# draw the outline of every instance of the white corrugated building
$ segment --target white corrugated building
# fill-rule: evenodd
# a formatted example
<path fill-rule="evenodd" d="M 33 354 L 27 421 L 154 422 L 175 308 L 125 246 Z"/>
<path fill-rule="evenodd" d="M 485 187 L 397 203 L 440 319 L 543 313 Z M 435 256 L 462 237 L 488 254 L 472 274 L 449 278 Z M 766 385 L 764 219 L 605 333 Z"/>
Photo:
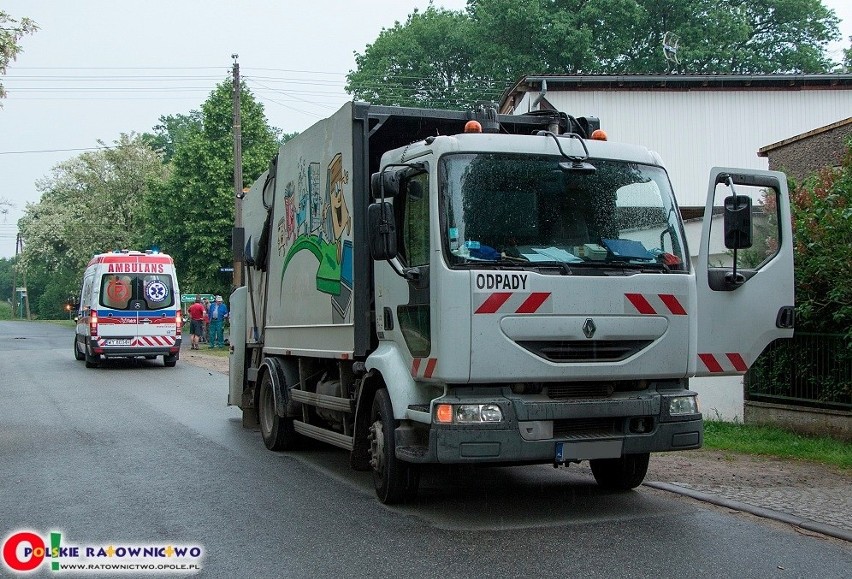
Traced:
<path fill-rule="evenodd" d="M 505 92 L 499 104 L 501 114 L 520 114 L 540 110 L 557 110 L 576 117 L 591 116 L 598 117 L 610 140 L 641 145 L 660 154 L 669 173 L 678 203 L 685 218 L 702 214 L 706 199 L 710 169 L 716 166 L 768 169 L 768 159 L 757 154 L 765 146 L 848 118 L 852 109 L 852 74 L 784 74 L 778 75 L 526 75 Z M 743 419 L 743 398 L 742 377 L 698 378 L 690 383 L 700 393 L 705 416 L 730 420 Z M 698 249 L 701 224 L 700 219 L 686 221 L 687 242 L 694 259 Z"/>

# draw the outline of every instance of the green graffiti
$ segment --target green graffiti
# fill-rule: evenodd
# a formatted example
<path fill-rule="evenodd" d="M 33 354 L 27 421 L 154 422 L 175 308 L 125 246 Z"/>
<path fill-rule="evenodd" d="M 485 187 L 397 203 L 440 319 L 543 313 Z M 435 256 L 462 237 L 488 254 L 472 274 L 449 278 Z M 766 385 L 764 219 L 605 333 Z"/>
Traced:
<path fill-rule="evenodd" d="M 341 295 L 341 265 L 338 259 L 338 247 L 336 243 L 329 243 L 314 235 L 299 235 L 289 249 L 285 258 L 281 275 L 281 284 L 286 273 L 288 265 L 294 255 L 301 251 L 306 250 L 312 253 L 317 259 L 319 264 L 316 276 L 316 287 L 318 291 L 331 295 Z"/>

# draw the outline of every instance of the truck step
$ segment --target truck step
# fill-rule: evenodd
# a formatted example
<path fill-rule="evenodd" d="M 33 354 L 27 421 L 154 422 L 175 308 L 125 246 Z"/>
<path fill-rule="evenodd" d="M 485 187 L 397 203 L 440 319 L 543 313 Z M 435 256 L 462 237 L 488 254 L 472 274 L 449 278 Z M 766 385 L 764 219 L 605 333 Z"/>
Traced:
<path fill-rule="evenodd" d="M 342 398 L 308 392 L 296 389 L 292 389 L 289 393 L 293 400 L 302 403 L 317 407 L 349 413 L 352 412 L 352 404 L 350 398 Z"/>
<path fill-rule="evenodd" d="M 293 424 L 296 432 L 302 435 L 351 451 L 353 448 L 354 441 L 353 437 L 331 431 L 296 420 Z"/>

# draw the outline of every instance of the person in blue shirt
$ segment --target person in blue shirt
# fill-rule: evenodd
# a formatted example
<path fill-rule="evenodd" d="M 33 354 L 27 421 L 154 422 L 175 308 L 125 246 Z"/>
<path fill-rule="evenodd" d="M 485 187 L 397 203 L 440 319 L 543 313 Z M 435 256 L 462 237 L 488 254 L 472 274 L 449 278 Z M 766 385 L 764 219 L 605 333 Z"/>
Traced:
<path fill-rule="evenodd" d="M 217 295 L 214 302 L 210 306 L 208 311 L 209 323 L 209 340 L 211 349 L 219 346 L 224 347 L 223 326 L 224 320 L 228 318 L 229 314 L 227 306 L 223 303 L 223 299 L 221 295 Z"/>

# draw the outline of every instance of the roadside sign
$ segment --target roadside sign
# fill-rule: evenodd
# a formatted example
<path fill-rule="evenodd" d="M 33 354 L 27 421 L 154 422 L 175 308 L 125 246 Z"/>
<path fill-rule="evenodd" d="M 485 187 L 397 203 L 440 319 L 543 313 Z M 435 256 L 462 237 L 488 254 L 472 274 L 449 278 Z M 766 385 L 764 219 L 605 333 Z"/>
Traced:
<path fill-rule="evenodd" d="M 181 303 L 193 303 L 195 300 L 196 293 L 181 293 Z M 199 293 L 202 300 L 206 299 L 212 302 L 215 298 L 214 294 L 204 293 Z"/>

